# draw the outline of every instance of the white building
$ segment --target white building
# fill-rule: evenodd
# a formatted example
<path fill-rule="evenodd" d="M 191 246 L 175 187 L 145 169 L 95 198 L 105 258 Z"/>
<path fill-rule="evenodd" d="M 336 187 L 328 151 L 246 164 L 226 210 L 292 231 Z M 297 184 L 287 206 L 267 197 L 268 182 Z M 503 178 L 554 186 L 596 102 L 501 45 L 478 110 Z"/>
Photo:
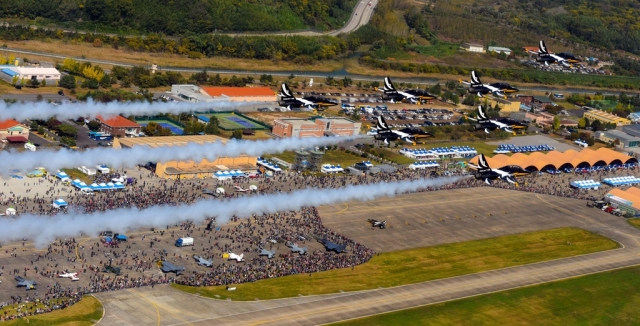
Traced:
<path fill-rule="evenodd" d="M 504 53 L 508 56 L 511 55 L 512 51 L 511 49 L 503 47 L 493 46 L 489 46 L 488 49 L 489 52 Z"/>
<path fill-rule="evenodd" d="M 464 43 L 462 47 L 465 51 L 471 52 L 484 53 L 486 52 L 483 45 L 475 43 Z"/>
<path fill-rule="evenodd" d="M 57 69 L 53 68 L 37 67 L 22 67 L 8 66 L 0 69 L 0 77 L 9 83 L 11 83 L 15 75 L 18 77 L 18 84 L 23 79 L 29 80 L 36 79 L 40 82 L 46 80 L 47 85 L 52 86 L 56 86 L 61 77 L 61 73 Z"/>

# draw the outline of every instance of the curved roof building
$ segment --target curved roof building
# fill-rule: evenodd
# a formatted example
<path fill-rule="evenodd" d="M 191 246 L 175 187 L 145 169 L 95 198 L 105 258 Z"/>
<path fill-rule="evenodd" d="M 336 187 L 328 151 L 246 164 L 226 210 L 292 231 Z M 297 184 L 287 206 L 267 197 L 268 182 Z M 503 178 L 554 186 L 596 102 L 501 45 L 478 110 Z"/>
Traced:
<path fill-rule="evenodd" d="M 587 168 L 595 166 L 602 166 L 614 164 L 638 163 L 637 159 L 612 150 L 607 148 L 601 148 L 597 150 L 585 149 L 579 152 L 572 150 L 568 150 L 564 152 L 552 151 L 546 154 L 539 152 L 535 152 L 528 155 L 521 153 L 517 153 L 510 156 L 499 154 L 487 159 L 488 164 L 493 168 L 501 168 L 507 166 L 517 166 L 530 171 L 539 171 L 550 168 L 557 170 L 568 168 Z M 470 160 L 470 163 L 477 164 L 478 155 Z"/>

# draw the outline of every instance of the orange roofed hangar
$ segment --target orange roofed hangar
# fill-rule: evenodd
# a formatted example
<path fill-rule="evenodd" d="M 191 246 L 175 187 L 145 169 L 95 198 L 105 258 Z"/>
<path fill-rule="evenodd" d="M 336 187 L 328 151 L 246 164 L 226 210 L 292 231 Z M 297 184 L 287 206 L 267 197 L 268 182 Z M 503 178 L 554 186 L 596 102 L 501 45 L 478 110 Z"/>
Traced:
<path fill-rule="evenodd" d="M 517 166 L 528 171 L 543 171 L 549 169 L 558 170 L 562 170 L 566 168 L 589 168 L 595 166 L 604 166 L 614 164 L 639 163 L 637 159 L 633 157 L 625 155 L 607 148 L 601 148 L 597 150 L 585 149 L 579 152 L 574 150 L 568 150 L 564 152 L 552 151 L 546 154 L 539 152 L 535 152 L 528 155 L 521 153 L 517 153 L 510 156 L 499 154 L 492 157 L 487 157 L 487 162 L 491 168 L 501 168 L 507 166 Z M 478 155 L 469 161 L 470 163 L 477 164 Z"/>
<path fill-rule="evenodd" d="M 275 92 L 270 87 L 201 87 L 201 90 L 205 92 L 208 96 L 239 102 L 273 102 L 277 100 Z"/>

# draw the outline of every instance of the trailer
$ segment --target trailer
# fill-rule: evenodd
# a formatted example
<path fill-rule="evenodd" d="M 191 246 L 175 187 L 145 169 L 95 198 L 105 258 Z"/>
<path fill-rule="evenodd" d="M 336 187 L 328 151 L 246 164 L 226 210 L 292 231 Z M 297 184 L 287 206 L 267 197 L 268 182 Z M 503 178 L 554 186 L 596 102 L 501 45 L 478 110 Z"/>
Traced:
<path fill-rule="evenodd" d="M 177 247 L 189 246 L 193 246 L 194 244 L 194 239 L 191 237 L 187 237 L 183 238 L 180 238 L 176 240 L 175 245 Z"/>

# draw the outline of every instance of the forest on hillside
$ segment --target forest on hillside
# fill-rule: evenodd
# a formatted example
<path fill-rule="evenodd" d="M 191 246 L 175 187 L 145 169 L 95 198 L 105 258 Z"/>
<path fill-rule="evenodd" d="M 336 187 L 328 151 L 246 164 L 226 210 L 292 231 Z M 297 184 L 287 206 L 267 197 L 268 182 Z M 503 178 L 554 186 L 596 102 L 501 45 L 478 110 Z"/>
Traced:
<path fill-rule="evenodd" d="M 92 30 L 98 25 L 100 30 L 130 33 L 159 33 L 170 35 L 190 33 L 201 34 L 217 31 L 274 31 L 304 29 L 328 30 L 340 27 L 348 20 L 357 0 L 247 0 L 243 1 L 227 0 L 43 0 L 1 0 L 0 5 L 0 18 L 42 19 L 44 23 L 52 23 L 59 26 Z"/>

